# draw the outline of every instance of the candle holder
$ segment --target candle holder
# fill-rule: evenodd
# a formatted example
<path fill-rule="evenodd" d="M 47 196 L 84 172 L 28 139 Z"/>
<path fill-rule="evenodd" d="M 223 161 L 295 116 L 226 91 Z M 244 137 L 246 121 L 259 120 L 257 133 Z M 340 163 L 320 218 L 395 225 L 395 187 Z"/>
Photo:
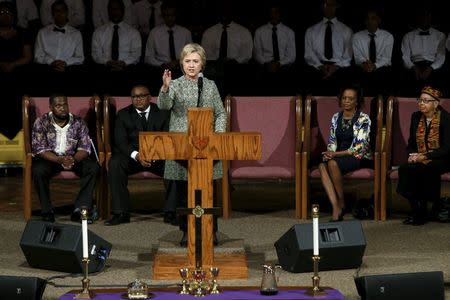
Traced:
<path fill-rule="evenodd" d="M 90 285 L 90 281 L 88 277 L 88 269 L 89 259 L 85 257 L 82 261 L 83 263 L 85 272 L 84 273 L 84 278 L 80 281 L 82 281 L 82 291 L 73 298 L 75 299 L 92 299 L 96 296 L 94 292 L 89 289 Z"/>
<path fill-rule="evenodd" d="M 82 281 L 82 291 L 73 298 L 76 299 L 91 299 L 95 298 L 95 294 L 94 292 L 89 290 L 90 285 L 90 281 L 88 277 L 88 272 L 89 258 L 87 253 L 87 255 L 83 254 L 83 256 L 87 256 L 82 259 L 84 270 L 84 278 L 80 281 Z M 87 209 L 83 208 L 81 211 L 81 217 L 82 221 L 86 222 L 87 221 Z M 87 232 L 87 227 L 83 229 Z M 83 248 L 88 246 L 87 245 L 83 245 Z M 83 224 L 87 226 L 87 224 L 85 223 Z M 88 242 L 86 241 L 82 241 L 86 243 Z"/>
<path fill-rule="evenodd" d="M 318 270 L 319 270 L 319 266 L 320 256 L 316 255 L 315 254 L 312 258 L 313 262 L 313 269 L 314 273 L 312 277 L 312 281 L 313 285 L 306 293 L 307 295 L 314 296 L 322 296 L 328 294 L 321 288 L 320 287 L 320 278 Z"/>
<path fill-rule="evenodd" d="M 312 257 L 313 263 L 313 271 L 314 273 L 312 277 L 312 284 L 313 282 L 312 288 L 308 289 L 306 294 L 312 296 L 322 296 L 328 294 L 324 290 L 320 288 L 319 264 L 320 260 L 319 251 L 319 223 L 318 225 L 319 217 L 319 205 L 315 204 L 317 205 L 312 205 L 313 230 L 313 236 L 314 252 Z"/>

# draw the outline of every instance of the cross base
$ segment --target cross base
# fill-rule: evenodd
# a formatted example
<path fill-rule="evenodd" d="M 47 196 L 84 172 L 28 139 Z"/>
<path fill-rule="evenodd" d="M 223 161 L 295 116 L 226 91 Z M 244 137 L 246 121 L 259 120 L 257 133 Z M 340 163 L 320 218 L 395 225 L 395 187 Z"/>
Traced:
<path fill-rule="evenodd" d="M 218 253 L 214 255 L 214 267 L 219 267 L 219 273 L 218 280 L 229 279 L 248 279 L 248 270 L 247 261 L 245 253 Z M 153 280 L 180 279 L 179 269 L 187 266 L 187 260 L 186 254 L 166 253 L 157 253 L 154 258 L 153 271 Z M 203 269 L 208 269 L 212 266 L 203 266 Z M 188 266 L 190 270 L 196 267 L 194 266 Z"/>

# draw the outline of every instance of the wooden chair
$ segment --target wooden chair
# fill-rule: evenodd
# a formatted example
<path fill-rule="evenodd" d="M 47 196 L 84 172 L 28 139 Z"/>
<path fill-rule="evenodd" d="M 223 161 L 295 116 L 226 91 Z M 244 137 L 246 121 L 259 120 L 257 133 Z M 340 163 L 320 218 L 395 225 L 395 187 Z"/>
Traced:
<path fill-rule="evenodd" d="M 258 161 L 223 161 L 223 168 L 222 191 L 223 216 L 226 220 L 230 215 L 230 193 L 229 189 L 230 181 L 236 179 L 295 180 L 295 216 L 299 218 L 301 214 L 300 197 L 300 160 L 302 125 L 302 102 L 301 97 L 234 97 L 228 96 L 225 100 L 225 106 L 227 114 L 227 131 L 238 132 L 260 132 L 262 136 L 262 159 Z"/>
<path fill-rule="evenodd" d="M 386 220 L 387 216 L 387 204 L 388 182 L 398 181 L 398 166 L 407 162 L 407 152 L 406 148 L 408 143 L 410 124 L 411 114 L 418 110 L 417 98 L 402 98 L 390 97 L 387 102 L 386 113 L 386 132 L 381 157 L 380 196 L 380 216 L 381 220 Z M 441 99 L 440 104 L 444 109 L 450 112 L 450 99 Z M 440 176 L 442 181 L 450 181 L 450 173 L 446 173 Z"/>
<path fill-rule="evenodd" d="M 105 160 L 105 171 L 107 171 L 108 163 L 112 156 L 112 146 L 114 131 L 114 127 L 116 115 L 117 112 L 131 104 L 131 100 L 130 96 L 105 96 L 104 101 L 103 109 L 104 131 L 103 139 L 106 156 Z M 148 171 L 144 171 L 133 174 L 128 177 L 131 179 L 138 179 L 142 180 L 151 179 L 162 179 L 161 177 L 153 173 Z M 103 193 L 104 193 L 105 197 L 107 216 L 109 216 L 111 211 L 111 200 L 109 196 L 109 191 L 107 185 L 105 185 Z M 151 102 L 156 103 L 156 98 L 152 96 Z M 107 178 L 107 174 L 105 174 L 105 178 Z"/>
<path fill-rule="evenodd" d="M 49 97 L 36 97 L 24 96 L 22 99 L 22 117 L 24 133 L 25 159 L 23 177 L 23 191 L 24 195 L 23 204 L 24 216 L 25 220 L 30 220 L 32 213 L 32 160 L 31 137 L 32 127 L 36 118 L 49 111 Z M 102 166 L 104 161 L 104 152 L 101 134 L 101 99 L 97 96 L 92 97 L 67 97 L 68 101 L 70 112 L 75 115 L 82 117 L 85 121 L 89 129 L 91 138 L 96 146 L 100 166 Z M 52 178 L 56 179 L 75 180 L 80 179 L 73 171 L 62 171 Z M 98 209 L 101 212 L 103 208 L 101 189 L 97 189 L 96 197 Z M 97 187 L 103 185 L 101 176 L 100 181 Z"/>
<path fill-rule="evenodd" d="M 317 166 L 321 161 L 322 156 L 321 153 L 326 150 L 330 131 L 330 125 L 333 114 L 341 110 L 338 101 L 337 97 L 316 97 L 308 96 L 305 103 L 305 112 L 304 135 L 302 153 L 302 175 L 301 173 L 302 183 L 301 188 L 302 192 L 301 203 L 302 219 L 307 219 L 308 215 L 309 193 L 309 183 L 311 178 L 320 179 L 320 174 Z M 379 220 L 379 205 L 380 161 L 382 130 L 383 106 L 381 97 L 374 98 L 366 97 L 363 104 L 362 111 L 370 116 L 372 121 L 371 132 L 371 144 L 374 155 L 374 169 L 364 168 L 345 174 L 344 179 L 349 180 L 372 180 L 374 188 L 374 219 Z"/>

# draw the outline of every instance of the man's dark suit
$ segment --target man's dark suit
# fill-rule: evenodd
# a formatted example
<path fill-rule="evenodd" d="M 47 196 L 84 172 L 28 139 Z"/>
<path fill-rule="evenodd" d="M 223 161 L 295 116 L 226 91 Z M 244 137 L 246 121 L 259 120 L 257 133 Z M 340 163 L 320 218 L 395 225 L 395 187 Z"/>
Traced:
<path fill-rule="evenodd" d="M 115 124 L 113 147 L 113 154 L 108 166 L 108 177 L 112 198 L 112 214 L 128 213 L 129 209 L 128 175 L 143 171 L 149 171 L 162 177 L 164 170 L 164 161 L 159 160 L 152 163 L 151 167 L 145 168 L 137 161 L 130 157 L 133 151 L 139 151 L 139 132 L 144 130 L 141 121 L 141 117 L 133 106 L 129 105 L 118 112 Z M 150 111 L 147 120 L 147 127 L 146 131 L 168 131 L 170 111 L 160 110 L 155 103 L 150 103 Z M 166 206 L 174 206 L 169 209 L 175 210 L 175 204 L 166 203 Z"/>

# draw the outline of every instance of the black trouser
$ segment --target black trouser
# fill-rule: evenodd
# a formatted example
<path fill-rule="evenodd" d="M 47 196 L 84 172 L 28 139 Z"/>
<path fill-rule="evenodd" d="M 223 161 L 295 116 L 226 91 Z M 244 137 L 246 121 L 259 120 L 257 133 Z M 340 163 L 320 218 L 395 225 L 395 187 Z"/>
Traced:
<path fill-rule="evenodd" d="M 448 171 L 448 167 L 447 162 L 443 160 L 437 161 L 435 160 L 426 165 L 421 163 L 402 164 L 399 168 L 399 178 L 397 188 L 397 192 L 409 200 L 413 215 L 426 218 L 428 214 L 427 209 L 427 202 L 431 201 L 434 203 L 440 199 L 441 180 L 440 175 Z"/>
<path fill-rule="evenodd" d="M 38 194 L 41 205 L 41 213 L 48 213 L 52 211 L 52 207 L 50 199 L 50 195 L 49 186 L 51 177 L 64 170 L 60 164 L 42 159 L 33 160 L 32 168 L 33 181 Z M 95 188 L 96 180 L 100 170 L 100 168 L 96 161 L 88 158 L 80 162 L 75 163 L 72 169 L 76 175 L 80 177 L 80 190 L 74 205 L 77 208 L 86 207 L 91 208 L 92 204 L 93 194 Z"/>
<path fill-rule="evenodd" d="M 177 202 L 177 207 L 183 208 L 187 208 L 187 202 L 188 188 L 187 181 L 183 180 L 172 180 L 172 191 L 178 201 Z M 179 216 L 179 227 L 182 232 L 187 232 L 187 216 Z M 218 228 L 217 221 L 217 215 L 213 215 L 213 232 L 217 232 Z M 213 205 L 214 207 L 216 202 L 217 202 L 215 181 L 213 181 Z"/>
<path fill-rule="evenodd" d="M 144 171 L 149 171 L 159 176 L 163 176 L 163 161 L 157 161 L 149 168 L 145 168 L 138 162 L 130 158 L 120 154 L 114 154 L 109 162 L 108 169 L 108 178 L 112 201 L 112 213 L 115 214 L 126 213 L 129 211 L 130 197 L 128 187 L 127 189 L 129 175 Z M 169 180 L 164 180 L 164 184 L 166 191 L 164 212 L 175 212 L 176 206 L 176 197 L 170 192 L 172 184 Z"/>

